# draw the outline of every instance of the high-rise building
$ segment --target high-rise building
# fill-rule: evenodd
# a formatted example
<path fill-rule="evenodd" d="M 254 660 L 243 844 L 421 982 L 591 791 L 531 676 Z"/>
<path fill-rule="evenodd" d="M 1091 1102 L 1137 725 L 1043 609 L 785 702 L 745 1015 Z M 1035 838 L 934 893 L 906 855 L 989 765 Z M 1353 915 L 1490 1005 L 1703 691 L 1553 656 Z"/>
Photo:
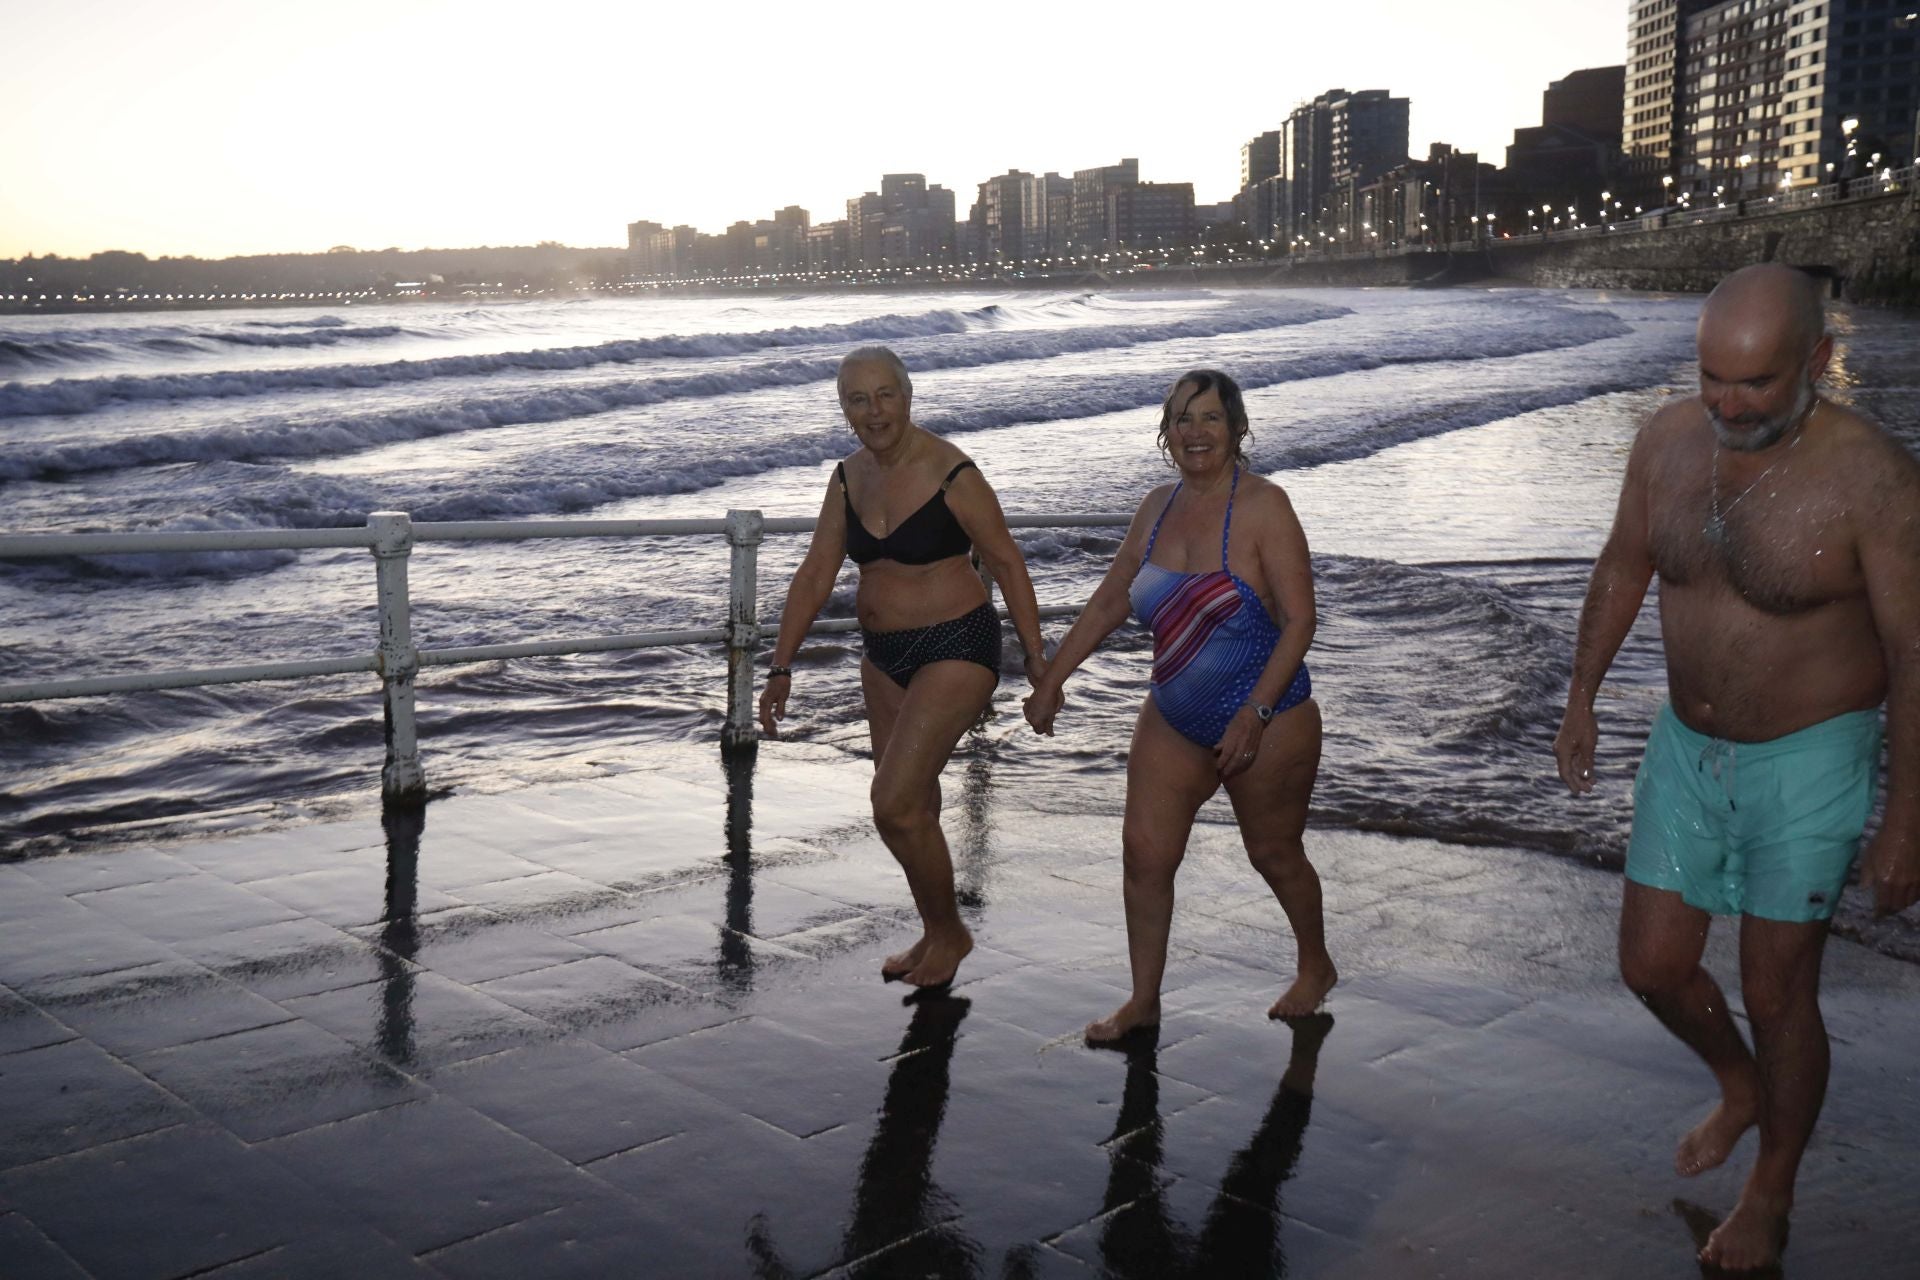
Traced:
<path fill-rule="evenodd" d="M 1628 60 L 1625 65 L 1621 130 L 1626 153 L 1647 160 L 1657 170 L 1672 172 L 1681 159 L 1678 108 L 1680 86 L 1680 45 L 1685 18 L 1709 6 L 1714 0 L 1629 0 Z"/>
<path fill-rule="evenodd" d="M 1026 202 L 1034 175 L 1018 170 L 1011 170 L 979 184 L 975 213 L 979 256 L 983 260 L 1014 261 L 1027 257 L 1025 245 Z"/>
<path fill-rule="evenodd" d="M 1625 70 L 1623 66 L 1582 69 L 1551 83 L 1543 95 L 1541 125 L 1515 128 L 1498 191 L 1486 191 L 1485 208 L 1475 206 L 1474 213 L 1497 212 L 1513 230 L 1528 230 L 1537 222 L 1541 207 L 1549 210 L 1545 217 L 1570 217 L 1575 222 L 1602 217 L 1602 192 L 1620 203 L 1619 214 L 1642 201 L 1658 199 L 1658 188 L 1645 189 L 1645 172 L 1621 151 Z M 1522 222 L 1521 215 L 1530 210 L 1535 214 Z"/>
<path fill-rule="evenodd" d="M 1113 230 L 1108 223 L 1110 197 L 1115 190 L 1139 183 L 1138 159 L 1126 157 L 1117 164 L 1075 171 L 1072 183 L 1071 246 L 1083 250 L 1097 250 L 1109 247 L 1114 241 Z"/>
<path fill-rule="evenodd" d="M 1682 184 L 1710 194 L 1747 195 L 1797 185 L 1836 181 L 1912 162 L 1920 94 L 1920 56 L 1914 47 L 1920 28 L 1911 4 L 1890 5 L 1884 0 L 1726 0 L 1687 17 L 1683 27 L 1680 115 L 1689 138 L 1680 158 Z"/>
<path fill-rule="evenodd" d="M 883 174 L 880 193 L 869 192 L 846 202 L 850 265 L 865 267 L 900 266 L 952 260 L 954 242 L 953 193 L 938 185 L 929 186 L 921 173 Z"/>
<path fill-rule="evenodd" d="M 1408 160 L 1410 101 L 1379 89 L 1354 92 L 1333 88 L 1293 110 L 1281 135 L 1275 172 L 1288 180 L 1285 222 L 1276 208 L 1274 234 L 1284 238 L 1323 231 L 1336 234 L 1344 227 L 1351 238 L 1355 224 L 1353 209 L 1355 192 Z"/>
<path fill-rule="evenodd" d="M 1282 131 L 1277 130 L 1263 133 L 1243 144 L 1241 151 L 1240 187 L 1244 189 L 1279 175 L 1281 171 Z"/>
<path fill-rule="evenodd" d="M 1727 0 L 1684 19 L 1680 59 L 1680 121 L 1685 143 L 1679 158 L 1683 184 L 1718 195 L 1723 190 L 1773 190 L 1778 188 L 1785 106 L 1785 84 L 1793 0 Z"/>
<path fill-rule="evenodd" d="M 849 264 L 849 245 L 848 224 L 843 219 L 811 226 L 807 233 L 807 254 L 806 263 L 809 270 L 822 272 L 847 270 Z"/>
<path fill-rule="evenodd" d="M 628 224 L 628 269 L 630 276 L 645 277 L 655 275 L 650 258 L 651 237 L 664 229 L 662 223 L 640 220 Z"/>
<path fill-rule="evenodd" d="M 1066 253 L 1071 243 L 1072 227 L 1073 181 L 1053 171 L 1031 178 L 1024 203 L 1023 239 L 1027 256 L 1053 256 Z"/>
<path fill-rule="evenodd" d="M 629 224 L 629 270 L 634 277 L 653 279 L 683 277 L 695 274 L 698 264 L 696 247 L 702 238 L 693 226 L 682 225 L 669 229 L 656 222 L 641 221 Z"/>
<path fill-rule="evenodd" d="M 1108 224 L 1112 230 L 1112 243 L 1133 248 L 1171 248 L 1192 245 L 1195 233 L 1195 211 L 1192 183 L 1134 183 L 1114 188 L 1109 197 Z"/>
<path fill-rule="evenodd" d="M 1542 96 L 1542 127 L 1569 128 L 1596 138 L 1621 138 L 1626 69 L 1622 64 L 1577 70 L 1549 84 Z"/>
<path fill-rule="evenodd" d="M 1800 93 L 1786 122 L 1795 180 L 1831 180 L 1914 163 L 1920 136 L 1920 5 L 1908 0 L 1841 0 L 1813 8 L 1825 12 L 1825 83 L 1818 77 L 1812 18 L 1801 26 L 1808 38 L 1798 68 L 1789 55 L 1788 94 Z"/>
<path fill-rule="evenodd" d="M 1345 89 L 1333 89 L 1295 108 L 1288 118 L 1285 148 L 1290 190 L 1290 223 L 1293 234 L 1306 233 L 1331 217 L 1334 191 L 1332 130 L 1333 122 L 1332 104 L 1349 96 Z"/>
<path fill-rule="evenodd" d="M 1408 159 L 1410 99 L 1393 97 L 1387 90 L 1365 90 L 1334 99 L 1330 104 L 1330 163 L 1332 181 L 1350 186 L 1365 185 Z"/>
<path fill-rule="evenodd" d="M 881 240 L 885 219 L 885 204 L 882 196 L 873 192 L 867 192 L 858 197 L 850 198 L 846 204 L 849 264 L 852 268 L 880 265 L 882 251 Z"/>

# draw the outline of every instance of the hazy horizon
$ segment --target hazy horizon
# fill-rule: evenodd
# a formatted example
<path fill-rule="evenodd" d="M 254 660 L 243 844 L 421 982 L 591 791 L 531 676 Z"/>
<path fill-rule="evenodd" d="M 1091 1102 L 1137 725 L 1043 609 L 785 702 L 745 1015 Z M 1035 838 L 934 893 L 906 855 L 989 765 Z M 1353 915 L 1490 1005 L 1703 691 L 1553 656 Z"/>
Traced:
<path fill-rule="evenodd" d="M 1308 8 L 1232 3 L 1203 23 L 1114 23 L 1109 10 L 1078 6 L 1022 12 L 1018 31 L 890 13 L 884 23 L 797 22 L 791 7 L 735 6 L 724 31 L 688 10 L 650 12 L 557 0 L 529 27 L 520 9 L 434 0 L 340 0 L 317 25 L 306 10 L 215 0 L 151 7 L 124 0 L 73 0 L 13 16 L 5 25 L 14 56 L 0 90 L 0 111 L 29 125 L 0 136 L 0 258 L 117 250 L 172 257 L 494 246 L 623 247 L 626 222 L 690 223 L 709 233 L 795 203 L 827 222 L 887 172 L 918 172 L 954 190 L 962 217 L 980 181 L 1011 168 L 1064 172 L 1137 156 L 1146 181 L 1192 181 L 1199 202 L 1226 200 L 1237 187 L 1240 144 L 1280 124 L 1293 106 L 1330 88 L 1382 88 L 1411 99 L 1410 151 L 1444 140 L 1500 164 L 1514 129 L 1538 123 L 1545 86 L 1577 69 L 1624 61 L 1627 0 L 1569 0 L 1546 23 L 1526 0 L 1480 0 L 1467 12 L 1403 0 Z"/>

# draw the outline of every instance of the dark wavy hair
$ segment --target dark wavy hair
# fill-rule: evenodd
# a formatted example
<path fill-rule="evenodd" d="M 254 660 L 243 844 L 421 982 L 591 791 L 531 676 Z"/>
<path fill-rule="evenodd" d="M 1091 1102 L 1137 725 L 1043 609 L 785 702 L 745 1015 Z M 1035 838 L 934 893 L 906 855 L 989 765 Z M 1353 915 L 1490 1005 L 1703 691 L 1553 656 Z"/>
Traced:
<path fill-rule="evenodd" d="M 1252 433 L 1240 386 L 1227 374 L 1213 369 L 1196 369 L 1183 374 L 1171 387 L 1163 403 L 1156 441 L 1159 448 L 1172 466 L 1170 435 L 1175 420 L 1196 397 L 1210 390 L 1218 392 L 1228 420 L 1230 446 L 1236 461 L 1244 465 L 1247 461 L 1243 446 Z"/>

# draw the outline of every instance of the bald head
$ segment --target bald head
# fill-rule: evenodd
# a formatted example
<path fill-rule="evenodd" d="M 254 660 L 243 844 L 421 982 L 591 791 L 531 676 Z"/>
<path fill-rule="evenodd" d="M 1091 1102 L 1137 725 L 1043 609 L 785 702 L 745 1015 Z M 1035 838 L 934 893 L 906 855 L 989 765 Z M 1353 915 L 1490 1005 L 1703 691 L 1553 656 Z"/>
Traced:
<path fill-rule="evenodd" d="M 1720 445 L 1747 452 L 1764 450 L 1808 421 L 1817 403 L 1815 384 L 1824 373 L 1831 354 L 1818 285 L 1807 274 L 1775 263 L 1743 268 L 1721 281 L 1702 309 L 1697 332 L 1701 401 Z"/>
<path fill-rule="evenodd" d="M 1756 354 L 1761 351 L 1776 352 L 1804 361 L 1825 335 L 1824 309 L 1818 282 L 1801 270 L 1779 264 L 1756 264 L 1733 272 L 1711 292 L 1700 316 L 1699 332 L 1702 348 L 1728 343 Z"/>

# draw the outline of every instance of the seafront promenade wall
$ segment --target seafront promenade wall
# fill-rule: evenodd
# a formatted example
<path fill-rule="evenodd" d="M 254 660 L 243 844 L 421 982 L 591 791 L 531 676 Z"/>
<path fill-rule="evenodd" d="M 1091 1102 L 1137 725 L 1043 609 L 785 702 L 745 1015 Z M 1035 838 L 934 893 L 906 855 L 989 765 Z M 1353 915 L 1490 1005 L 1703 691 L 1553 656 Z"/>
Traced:
<path fill-rule="evenodd" d="M 1859 303 L 1920 307 L 1920 199 L 1906 193 L 1700 224 L 1544 243 L 1502 242 L 1484 254 L 1483 273 L 1555 288 L 1607 288 L 1685 292 L 1705 292 L 1732 270 L 1754 263 L 1780 261 L 1832 281 L 1832 296 Z"/>

